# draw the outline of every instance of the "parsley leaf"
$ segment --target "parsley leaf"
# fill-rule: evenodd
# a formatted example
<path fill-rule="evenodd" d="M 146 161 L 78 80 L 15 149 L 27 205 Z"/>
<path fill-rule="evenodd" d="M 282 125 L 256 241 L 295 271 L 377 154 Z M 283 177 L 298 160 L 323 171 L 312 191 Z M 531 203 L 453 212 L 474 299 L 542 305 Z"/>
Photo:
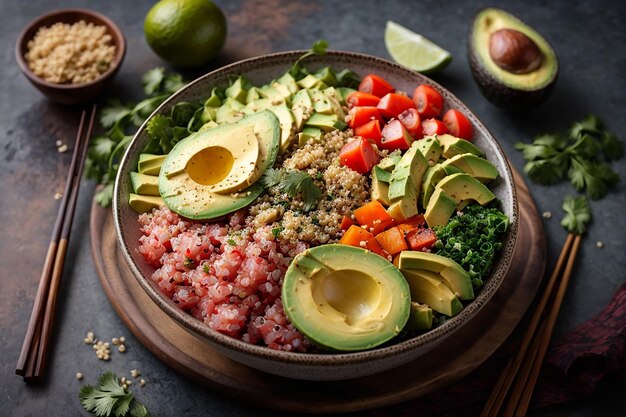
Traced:
<path fill-rule="evenodd" d="M 297 80 L 304 78 L 309 72 L 303 67 L 302 68 L 301 62 L 307 58 L 314 55 L 324 55 L 328 46 L 328 42 L 326 40 L 320 39 L 313 44 L 312 48 L 297 59 L 288 72 Z"/>
<path fill-rule="evenodd" d="M 175 91 L 184 85 L 181 74 L 167 74 L 163 68 L 154 68 L 142 76 L 142 82 L 146 96 L 143 100 L 133 105 L 124 105 L 118 100 L 113 100 L 100 111 L 100 124 L 106 130 L 105 134 L 95 137 L 89 145 L 88 159 L 85 163 L 85 174 L 87 178 L 94 179 L 104 186 L 101 190 L 96 193 L 95 199 L 101 206 L 108 206 L 112 198 L 112 185 L 114 181 L 121 157 L 129 144 L 135 131 L 156 108 Z M 152 133 L 157 139 L 152 138 L 148 146 L 153 153 L 166 153 L 181 138 L 189 134 L 185 123 L 184 128 L 174 127 L 170 132 L 157 122 L 158 128 L 153 126 Z"/>
<path fill-rule="evenodd" d="M 134 398 L 134 394 L 125 390 L 120 383 L 116 375 L 111 372 L 106 372 L 99 378 L 97 387 L 88 385 L 82 386 L 79 393 L 79 398 L 82 405 L 85 409 L 98 417 L 123 417 L 127 415 L 130 409 L 131 416 L 136 417 L 150 417 L 146 408 Z"/>
<path fill-rule="evenodd" d="M 586 230 L 587 225 L 591 219 L 591 210 L 585 197 L 585 196 L 576 197 L 568 196 L 565 199 L 562 207 L 566 214 L 561 221 L 562 226 L 571 233 L 582 235 Z"/>
<path fill-rule="evenodd" d="M 526 162 L 524 169 L 525 173 L 534 181 L 546 185 L 553 184 L 567 178 L 580 193 L 584 191 L 594 200 L 604 197 L 612 186 L 619 181 L 619 176 L 608 163 L 622 157 L 624 153 L 624 144 L 613 134 L 604 130 L 602 121 L 593 115 L 575 123 L 569 130 L 567 136 L 556 134 L 546 134 L 536 137 L 531 144 L 518 143 L 514 146 L 522 152 Z"/>
<path fill-rule="evenodd" d="M 267 188 L 273 187 L 281 183 L 285 175 L 285 171 L 281 169 L 272 168 L 268 168 L 261 179 L 262 184 Z"/>
<path fill-rule="evenodd" d="M 284 180 L 280 185 L 281 189 L 286 193 L 292 197 L 295 197 L 301 194 L 304 204 L 304 210 L 309 211 L 316 207 L 321 197 L 322 193 L 319 187 L 315 185 L 312 177 L 308 173 L 301 171 L 291 171 L 286 174 Z"/>
<path fill-rule="evenodd" d="M 284 227 L 278 227 L 271 229 L 271 231 L 273 235 L 274 239 L 278 239 L 278 238 L 280 234 L 284 229 Z"/>

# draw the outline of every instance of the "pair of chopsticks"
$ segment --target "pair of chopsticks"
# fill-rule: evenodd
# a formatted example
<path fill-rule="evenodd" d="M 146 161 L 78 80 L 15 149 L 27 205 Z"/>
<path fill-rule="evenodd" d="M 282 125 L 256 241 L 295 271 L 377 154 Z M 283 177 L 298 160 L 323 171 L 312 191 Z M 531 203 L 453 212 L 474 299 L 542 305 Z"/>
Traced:
<path fill-rule="evenodd" d="M 37 381 L 44 375 L 53 327 L 54 315 L 66 253 L 84 165 L 87 154 L 88 144 L 93 128 L 97 107 L 94 103 L 92 108 L 88 126 L 85 125 L 87 111 L 83 109 L 77 134 L 70 166 L 63 195 L 54 227 L 27 330 L 16 368 L 16 374 L 23 376 L 25 381 Z"/>
<path fill-rule="evenodd" d="M 500 416 L 523 417 L 527 412 L 535 385 L 539 375 L 541 368 L 573 268 L 576 256 L 583 236 L 570 233 L 567 238 L 559 256 L 557 263 L 534 312 L 522 340 L 520 347 L 505 367 L 490 395 L 480 417 L 493 417 Z"/>

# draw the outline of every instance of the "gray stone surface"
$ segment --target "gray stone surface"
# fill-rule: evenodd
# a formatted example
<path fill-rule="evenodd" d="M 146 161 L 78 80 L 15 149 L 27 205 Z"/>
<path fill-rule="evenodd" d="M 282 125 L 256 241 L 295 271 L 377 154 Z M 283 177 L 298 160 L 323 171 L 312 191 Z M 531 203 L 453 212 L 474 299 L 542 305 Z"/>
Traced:
<path fill-rule="evenodd" d="M 43 385 L 27 386 L 13 372 L 33 301 L 58 202 L 52 196 L 61 190 L 71 155 L 56 152 L 55 140 L 72 141 L 79 111 L 60 107 L 47 102 L 20 74 L 14 59 L 14 44 L 20 30 L 32 18 L 63 5 L 56 1 L 3 0 L 0 21 L 0 209 L 7 220 L 2 229 L 0 265 L 0 416 L 85 415 L 76 397 L 80 384 L 73 376 L 79 370 L 85 375 L 85 382 L 93 382 L 105 369 L 128 375 L 131 368 L 140 368 L 149 383 L 137 393 L 155 416 L 260 416 L 270 414 L 193 384 L 160 362 L 133 338 L 108 303 L 94 270 L 89 247 L 88 213 L 94 184 L 83 182 L 60 299 L 49 377 Z M 542 107 L 528 113 L 510 114 L 495 108 L 483 98 L 470 76 L 466 55 L 466 38 L 474 11 L 487 4 L 477 1 L 411 1 L 367 2 L 363 1 L 283 2 L 276 0 L 220 1 L 216 1 L 228 16 L 230 32 L 226 48 L 212 67 L 261 53 L 309 47 L 318 38 L 327 38 L 333 49 L 350 50 L 388 57 L 383 41 L 384 23 L 393 20 L 426 35 L 452 53 L 454 60 L 448 69 L 433 78 L 461 98 L 499 139 L 517 169 L 524 167 L 522 157 L 512 146 L 518 140 L 528 141 L 535 134 L 566 129 L 572 121 L 591 113 L 600 116 L 619 137 L 626 139 L 624 112 L 626 108 L 626 32 L 623 23 L 626 18 L 626 3 L 618 1 L 547 2 L 543 1 L 502 1 L 499 5 L 510 10 L 541 31 L 556 49 L 562 69 L 553 95 Z M 557 326 L 557 336 L 599 312 L 626 277 L 624 198 L 624 180 L 604 200 L 592 203 L 595 220 L 584 242 Z M 146 70 L 162 63 L 148 48 L 143 38 L 142 21 L 152 1 L 78 1 L 71 4 L 99 10 L 117 21 L 128 38 L 128 55 L 113 90 L 131 98 L 139 95 L 140 75 Z M 591 399 L 530 414 L 534 416 L 622 416 L 626 414 L 625 381 L 609 381 Z M 544 222 L 549 245 L 550 267 L 554 262 L 566 235 L 558 224 L 563 196 L 574 190 L 566 183 L 551 187 L 530 184 L 540 212 L 552 211 L 553 218 Z M 124 355 L 114 352 L 110 364 L 97 361 L 92 350 L 81 341 L 88 329 L 107 339 L 124 334 L 128 340 L 128 352 Z M 626 165 L 622 159 L 616 166 L 622 178 L 626 178 Z M 603 250 L 596 247 L 598 239 L 605 243 Z"/>

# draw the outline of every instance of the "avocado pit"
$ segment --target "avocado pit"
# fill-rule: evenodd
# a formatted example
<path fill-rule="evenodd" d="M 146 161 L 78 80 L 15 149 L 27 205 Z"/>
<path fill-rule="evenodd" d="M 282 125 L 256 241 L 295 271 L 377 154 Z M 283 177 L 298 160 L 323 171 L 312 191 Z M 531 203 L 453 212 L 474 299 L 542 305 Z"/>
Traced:
<path fill-rule="evenodd" d="M 505 28 L 495 31 L 490 35 L 489 46 L 489 52 L 493 61 L 502 69 L 515 74 L 525 74 L 533 71 L 540 67 L 543 59 L 543 54 L 535 42 L 522 32 L 513 29 Z"/>

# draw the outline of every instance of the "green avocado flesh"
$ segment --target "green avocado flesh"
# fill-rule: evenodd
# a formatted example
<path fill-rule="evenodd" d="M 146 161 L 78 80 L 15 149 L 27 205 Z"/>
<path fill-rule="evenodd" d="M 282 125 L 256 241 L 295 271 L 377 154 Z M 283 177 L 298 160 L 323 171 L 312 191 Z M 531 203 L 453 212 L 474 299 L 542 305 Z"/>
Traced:
<path fill-rule="evenodd" d="M 400 271 L 392 264 L 383 258 L 365 249 L 339 244 L 329 244 L 308 249 L 294 259 L 287 270 L 282 287 L 282 299 L 285 311 L 292 324 L 316 344 L 333 350 L 350 351 L 370 349 L 383 343 L 398 335 L 407 323 L 411 309 L 409 286 Z"/>
<path fill-rule="evenodd" d="M 235 211 L 251 203 L 263 190 L 262 185 L 256 181 L 266 169 L 274 164 L 280 145 L 280 123 L 271 111 L 262 111 L 242 118 L 238 123 L 221 125 L 206 131 L 196 133 L 178 142 L 163 163 L 159 176 L 159 191 L 166 205 L 174 212 L 191 219 L 213 219 Z M 250 146 L 258 146 L 258 156 L 256 164 L 247 176 L 240 177 L 252 185 L 245 189 L 222 193 L 212 191 L 213 184 L 201 181 L 193 175 L 190 164 L 195 156 L 214 148 L 214 143 L 227 143 L 232 140 L 232 153 L 249 143 L 239 143 L 244 133 L 250 135 L 250 131 L 258 143 Z M 237 176 L 240 172 L 226 172 L 226 179 Z M 211 164 L 218 159 L 212 157 Z M 223 149 L 220 144 L 216 149 Z"/>
<path fill-rule="evenodd" d="M 506 11 L 495 8 L 487 8 L 480 11 L 475 17 L 470 36 L 468 54 L 473 76 L 485 96 L 496 105 L 505 108 L 524 108 L 539 102 L 547 97 L 558 75 L 558 62 L 555 52 L 548 42 L 534 29 Z M 501 29 L 510 29 L 520 32 L 528 37 L 536 44 L 542 55 L 542 61 L 538 68 L 526 73 L 516 73 L 503 69 L 495 63 L 490 54 L 490 43 L 491 35 Z"/>

